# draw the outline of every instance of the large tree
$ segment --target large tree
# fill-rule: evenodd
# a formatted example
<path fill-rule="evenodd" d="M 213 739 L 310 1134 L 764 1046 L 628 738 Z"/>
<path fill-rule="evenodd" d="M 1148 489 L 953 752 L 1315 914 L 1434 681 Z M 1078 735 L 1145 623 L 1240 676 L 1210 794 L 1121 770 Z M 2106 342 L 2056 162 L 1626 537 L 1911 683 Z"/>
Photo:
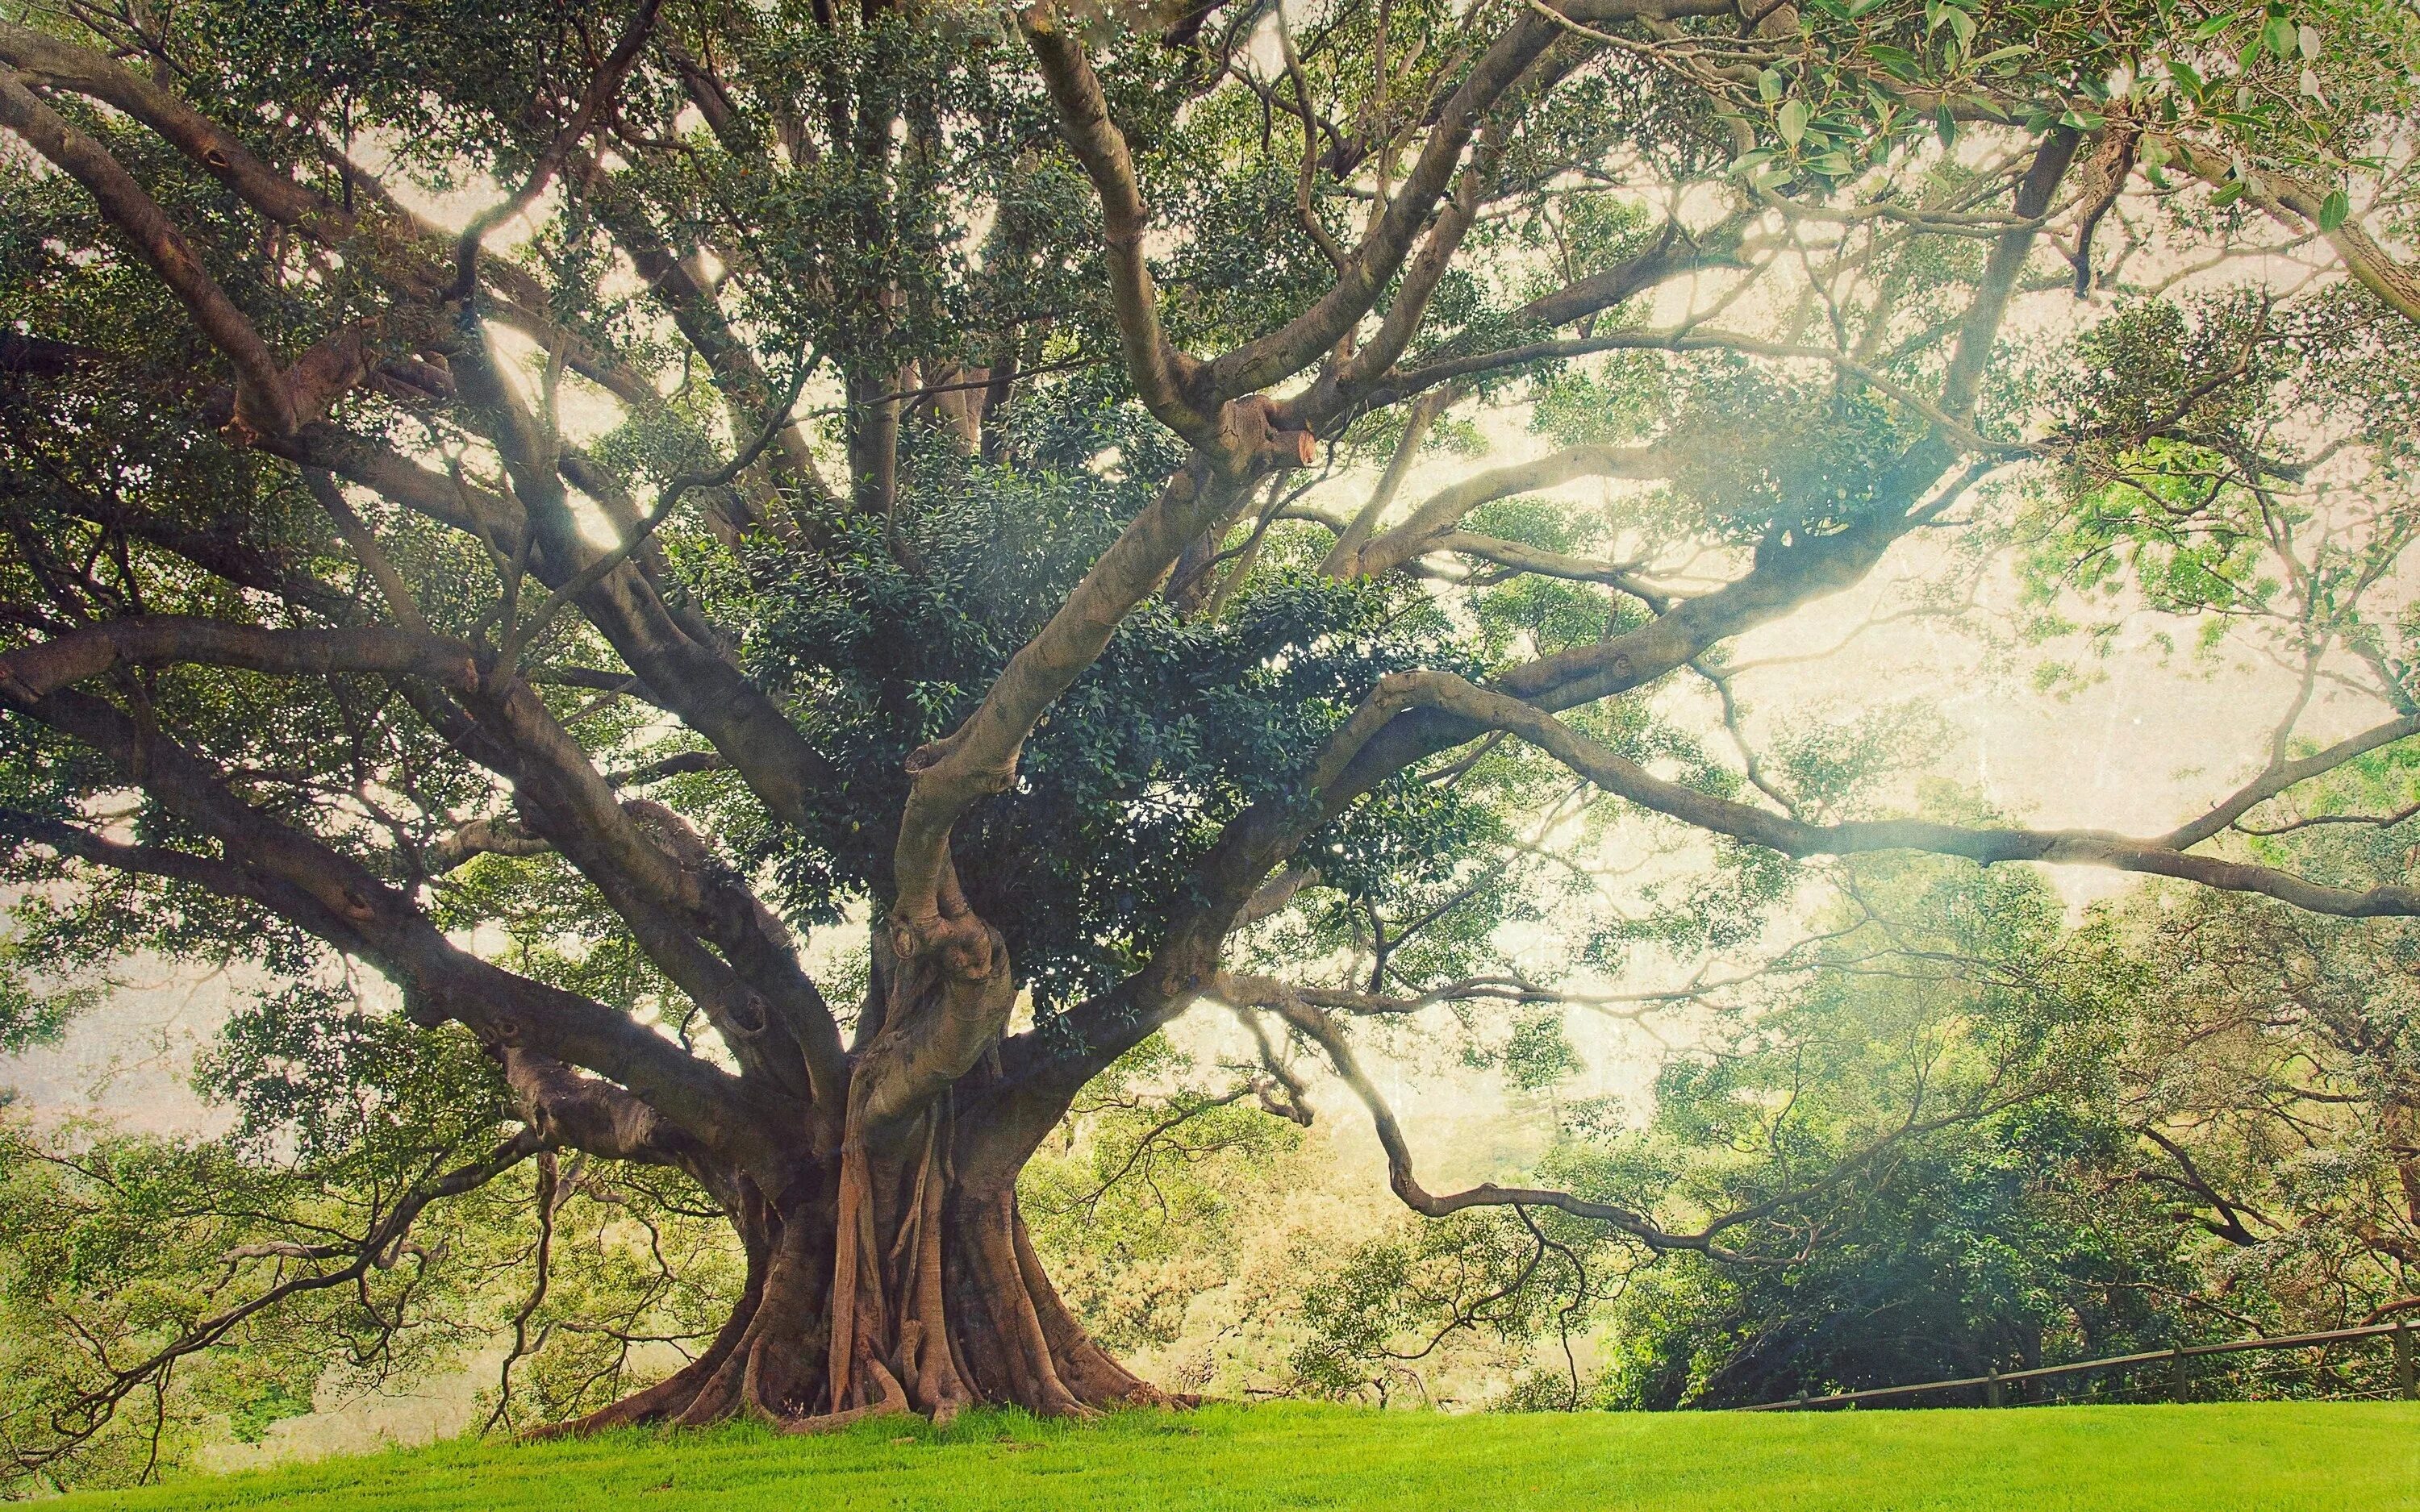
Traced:
<path fill-rule="evenodd" d="M 2420 890 L 2322 885 L 2227 847 L 2229 828 L 2296 783 L 2419 729 L 2393 618 L 2415 285 L 2397 255 L 2409 35 L 2394 8 L 1863 0 L 1368 0 L 1111 13 L 920 3 L 132 1 L 19 7 L 0 26 L 0 125 L 10 133 L 0 302 L 6 828 L 41 971 L 140 949 L 318 980 L 357 961 L 394 984 L 409 1020 L 475 1040 L 509 1090 L 494 1149 L 405 1192 L 363 1232 L 276 1253 L 283 1286 L 334 1285 L 391 1257 L 416 1212 L 555 1149 L 678 1169 L 712 1195 L 746 1253 L 745 1293 L 694 1363 L 589 1421 L 705 1421 L 749 1409 L 793 1426 L 997 1400 L 1059 1414 L 1157 1396 L 1090 1340 L 1041 1268 L 1016 1205 L 1017 1172 L 1090 1081 L 1194 1004 L 1217 1000 L 1326 1056 L 1374 1114 L 1399 1196 L 1422 1213 L 1537 1206 L 1719 1260 L 1789 1194 L 1691 1222 L 1556 1189 L 1428 1190 L 1354 1045 L 1355 1016 L 1554 998 L 1552 985 L 1470 967 L 1488 932 L 1437 921 L 1512 891 L 1489 864 L 1575 832 L 1550 775 L 1710 841 L 1698 949 L 1737 944 L 1800 859 L 1896 850 L 2153 872 L 2343 917 L 2420 913 Z M 1727 647 L 1904 555 L 1982 572 L 2017 551 L 2043 582 L 2129 580 L 2128 603 L 2243 622 L 2385 705 L 2375 729 L 2321 751 L 2256 740 L 2257 776 L 2205 813 L 2149 838 L 1840 813 L 1818 761 L 1713 760 L 1668 715 L 1692 679 L 1734 716 Z M 798 935 L 864 908 L 862 992 L 826 993 Z M 1421 492 L 1511 412 L 1556 444 Z M 2011 308 L 2073 292 L 2147 297 L 2007 341 Z M 1267 1102 L 1300 1113 L 1274 1041 Z"/>

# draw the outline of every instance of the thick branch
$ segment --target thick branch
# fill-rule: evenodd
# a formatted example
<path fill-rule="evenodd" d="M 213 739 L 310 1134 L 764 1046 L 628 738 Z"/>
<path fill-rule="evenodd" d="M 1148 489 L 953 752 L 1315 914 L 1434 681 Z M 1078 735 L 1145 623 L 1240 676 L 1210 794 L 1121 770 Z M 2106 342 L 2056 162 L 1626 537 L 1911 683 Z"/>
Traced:
<path fill-rule="evenodd" d="M 1533 706 L 1444 672 L 1390 673 L 1324 754 L 1315 780 L 1332 781 L 1357 752 L 1357 739 L 1373 735 L 1404 708 L 1422 706 L 1443 709 L 1478 727 L 1508 730 L 1606 791 L 1694 826 L 1795 856 L 1915 851 L 1965 857 L 1986 865 L 2013 860 L 2087 865 L 2180 878 L 2223 890 L 2259 893 L 2313 912 L 2347 917 L 2410 917 L 2420 914 L 2420 889 L 2394 885 L 2357 891 L 2324 886 L 2274 869 L 2181 852 L 2158 841 L 2097 831 L 1971 828 L 1915 820 L 1872 821 L 1817 825 L 1664 780 Z"/>
<path fill-rule="evenodd" d="M 1451 386 L 1434 389 L 1416 399 L 1405 411 L 1401 433 L 1385 470 L 1361 509 L 1338 532 L 1338 537 L 1319 567 L 1323 575 L 1338 578 L 1355 576 L 1359 554 L 1388 511 L 1414 466 L 1436 419 L 1462 396 L 1462 391 Z"/>
<path fill-rule="evenodd" d="M 604 1158 L 679 1166 L 695 1161 L 700 1152 L 695 1142 L 649 1105 L 623 1088 L 581 1073 L 561 1062 L 523 1049 L 511 1048 L 501 1057 L 504 1073 L 529 1124 L 550 1146 L 579 1149 Z"/>
<path fill-rule="evenodd" d="M 577 594 L 577 605 L 657 697 L 721 752 L 772 814 L 791 825 L 810 824 L 814 795 L 825 787 L 831 769 L 779 708 L 707 640 L 711 629 L 675 614 L 635 562 L 625 562 Z M 604 554 L 585 540 L 557 475 L 560 459 L 550 455 L 482 343 L 469 343 L 455 365 L 467 396 L 497 418 L 497 440 L 539 540 L 536 572 L 551 588 L 560 589 Z M 327 464 L 375 488 L 395 480 L 410 491 L 397 501 L 418 507 L 430 491 L 427 471 L 389 465 L 375 476 L 348 470 L 333 459 Z M 435 478 L 436 487 L 450 490 L 450 482 Z"/>
<path fill-rule="evenodd" d="M 1668 222 L 1653 245 L 1630 258 L 1533 300 L 1512 313 L 1515 322 L 1557 328 L 1580 322 L 1621 303 L 1646 289 L 1678 276 L 1710 268 L 1739 266 L 1742 236 L 1746 224 L 1745 216 L 1735 216 L 1702 233 L 1688 235 L 1677 222 Z"/>
<path fill-rule="evenodd" d="M 2015 193 L 2012 211 L 2022 224 L 2001 233 L 1994 240 L 1976 295 L 1962 324 L 1937 400 L 1940 409 L 1961 422 L 1971 416 L 2006 311 L 2040 232 L 2034 224 L 2048 210 L 2081 141 L 2075 131 L 2060 125 L 2048 132 Z"/>
<path fill-rule="evenodd" d="M 1527 12 L 1513 21 L 1475 64 L 1447 102 L 1397 194 L 1373 224 L 1328 292 L 1283 327 L 1220 356 L 1212 365 L 1211 391 L 1221 399 L 1266 389 L 1303 369 L 1335 346 L 1365 315 L 1402 265 L 1431 213 L 1450 184 L 1466 148 L 1485 115 L 1562 33 L 1554 22 Z"/>
<path fill-rule="evenodd" d="M 462 866 L 479 855 L 492 855 L 518 857 L 547 854 L 553 850 L 551 843 L 517 821 L 509 819 L 477 819 L 466 823 L 425 849 L 421 859 L 432 874 L 441 874 Z"/>
<path fill-rule="evenodd" d="M 1038 4 L 1019 11 L 1018 22 L 1058 108 L 1063 134 L 1094 185 L 1103 211 L 1106 254 L 1118 325 L 1128 371 L 1140 396 L 1156 418 L 1200 447 L 1209 445 L 1215 427 L 1215 404 L 1202 405 L 1192 392 L 1194 362 L 1172 349 L 1162 332 L 1156 307 L 1157 294 L 1143 251 L 1149 220 L 1124 135 L 1109 116 L 1106 97 L 1078 40 L 1050 6 Z"/>
<path fill-rule="evenodd" d="M 975 712 L 953 734 L 910 757 L 915 780 L 902 820 L 895 856 L 896 918 L 913 932 L 939 928 L 948 831 L 968 807 L 1011 783 L 1023 742 L 1050 704 L 1103 652 L 1120 622 L 1159 583 L 1188 542 L 1224 511 L 1239 490 L 1199 464 L 1179 473 L 1103 554 L 1038 634 L 1016 654 Z"/>
<path fill-rule="evenodd" d="M 344 212 L 257 159 L 237 137 L 196 111 L 170 90 L 101 54 L 13 23 L 0 20 L 0 61 L 54 88 L 75 92 L 103 102 L 144 124 L 230 188 L 262 214 L 284 225 L 315 227 L 321 239 L 335 239 L 349 230 Z"/>
<path fill-rule="evenodd" d="M 479 676 L 471 647 L 458 640 L 385 626 L 364 626 L 334 629 L 272 629 L 194 616 L 146 616 L 100 624 L 0 656 L 0 688 L 16 701 L 30 702 L 122 665 L 196 663 L 289 675 L 365 673 L 414 676 L 458 689 L 475 687 Z"/>
<path fill-rule="evenodd" d="M 0 687 L 0 702 L 99 750 L 130 774 L 163 807 L 216 841 L 229 858 L 188 878 L 223 891 L 228 886 L 338 949 L 372 961 L 403 989 L 407 1008 L 427 1022 L 453 1016 L 499 1047 L 522 1046 L 597 1072 L 636 1091 L 725 1157 L 769 1171 L 781 1169 L 782 1151 L 738 1081 L 620 1013 L 583 997 L 504 971 L 456 947 L 399 892 L 325 843 L 242 803 L 209 767 L 185 749 L 106 702 L 69 688 L 26 701 Z M 116 862 L 87 846 L 84 858 Z"/>
<path fill-rule="evenodd" d="M 1036 1063 L 1017 1071 L 1016 1126 L 1038 1142 L 1083 1081 L 1190 1004 L 1216 974 L 1225 940 L 1269 871 L 1289 859 L 1305 836 L 1398 770 L 1479 736 L 1485 727 L 1439 709 L 1416 707 L 1362 745 L 1336 779 L 1295 798 L 1263 800 L 1231 824 L 1198 869 L 1194 901 L 1171 923 L 1167 942 L 1148 964 L 1116 988 L 1082 1004 L 1069 1014 L 1079 1033 L 1050 1047 L 1020 1035 L 1010 1050 Z M 1910 515 L 1873 514 L 1845 531 L 1770 547 L 1747 577 L 1682 603 L 1647 624 L 1606 640 L 1541 658 L 1506 673 L 1498 687 L 1543 709 L 1563 709 L 1647 686 L 1729 639 L 1860 580 L 1901 534 L 1962 491 L 1970 474 Z"/>
<path fill-rule="evenodd" d="M 2394 258 L 2375 239 L 2358 219 L 2348 215 L 2334 230 L 2321 233 L 2357 282 L 2406 318 L 2420 323 L 2420 274 Z M 2259 170 L 2244 173 L 2241 177 L 2253 200 L 2282 219 L 2289 216 L 2319 227 L 2328 193 L 2323 188 L 2282 171 Z M 2167 141 L 2192 174 L 2213 185 L 2223 185 L 2239 177 L 2236 164 L 2218 152 L 2170 137 Z"/>
<path fill-rule="evenodd" d="M 0 68 L 0 123 L 89 191 L 103 214 L 184 304 L 206 338 L 233 363 L 237 373 L 240 420 L 260 434 L 283 435 L 293 428 L 296 415 L 277 363 L 256 328 L 210 276 L 187 240 L 124 167 L 95 140 L 70 125 L 33 93 L 23 74 Z"/>

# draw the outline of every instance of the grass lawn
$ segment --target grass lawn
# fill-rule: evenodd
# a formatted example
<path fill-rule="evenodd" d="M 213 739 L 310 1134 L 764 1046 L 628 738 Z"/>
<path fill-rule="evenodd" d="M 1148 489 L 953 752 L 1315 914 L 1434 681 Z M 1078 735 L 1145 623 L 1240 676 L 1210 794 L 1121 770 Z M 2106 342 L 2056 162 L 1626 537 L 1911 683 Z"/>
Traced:
<path fill-rule="evenodd" d="M 1613 1512 L 1911 1512 L 1915 1509 L 2109 1512 L 2420 1508 L 2420 1405 L 2314 1403 L 1767 1414 L 1438 1415 L 1289 1405 L 1121 1414 L 1100 1423 L 1067 1427 L 997 1412 L 970 1414 L 943 1432 L 912 1419 L 871 1424 L 831 1438 L 783 1439 L 751 1427 L 676 1435 L 638 1432 L 531 1446 L 463 1442 L 49 1504 L 60 1509 L 341 1509 L 345 1512 L 573 1512 L 585 1508 L 817 1512 L 866 1509 L 1240 1509 L 1315 1507 Z"/>

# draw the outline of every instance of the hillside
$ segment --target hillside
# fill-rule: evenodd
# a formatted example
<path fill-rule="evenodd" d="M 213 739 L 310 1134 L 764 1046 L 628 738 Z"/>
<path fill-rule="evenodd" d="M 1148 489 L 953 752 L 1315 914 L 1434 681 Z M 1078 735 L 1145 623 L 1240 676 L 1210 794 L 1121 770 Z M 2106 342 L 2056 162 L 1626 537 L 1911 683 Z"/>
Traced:
<path fill-rule="evenodd" d="M 675 1437 L 635 1434 L 535 1446 L 461 1443 L 54 1503 L 61 1512 L 344 1509 L 348 1512 L 624 1508 L 941 1509 L 1356 1507 L 1689 1512 L 1898 1512 L 2025 1508 L 2025 1512 L 2355 1512 L 2420 1507 L 2420 1407 L 2398 1404 L 2271 1404 L 1788 1415 L 1606 1414 L 1452 1417 L 1300 1406 L 1214 1407 L 1188 1414 L 1126 1413 L 1089 1427 L 1039 1423 L 1018 1415 L 975 1412 L 939 1433 L 917 1420 L 873 1424 L 833 1438 L 783 1439 L 750 1427 Z"/>

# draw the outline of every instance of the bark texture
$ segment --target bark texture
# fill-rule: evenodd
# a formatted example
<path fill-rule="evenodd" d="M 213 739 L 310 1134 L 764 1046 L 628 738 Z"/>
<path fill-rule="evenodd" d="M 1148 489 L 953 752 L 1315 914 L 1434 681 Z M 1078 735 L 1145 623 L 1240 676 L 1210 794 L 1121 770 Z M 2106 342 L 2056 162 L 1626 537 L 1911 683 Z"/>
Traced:
<path fill-rule="evenodd" d="M 1015 1179 L 1034 1147 L 1016 1122 L 984 1117 L 1001 1088 L 996 1041 L 1014 994 L 1003 941 L 966 910 L 951 887 L 945 929 L 921 932 L 930 943 L 906 958 L 886 948 L 912 938 L 905 928 L 878 931 L 876 975 L 861 1017 L 847 1091 L 848 1115 L 837 1149 L 816 1152 L 811 1125 L 797 1130 L 798 1162 L 778 1176 L 702 1167 L 695 1172 L 723 1201 L 747 1255 L 745 1290 L 710 1348 L 675 1375 L 553 1433 L 654 1423 L 697 1426 L 745 1413 L 792 1432 L 819 1432 L 885 1414 L 918 1412 L 943 1423 L 972 1403 L 1016 1405 L 1044 1416 L 1080 1415 L 1123 1405 L 1171 1405 L 1178 1402 L 1125 1368 L 1094 1341 L 1051 1284 L 1018 1211 Z"/>

